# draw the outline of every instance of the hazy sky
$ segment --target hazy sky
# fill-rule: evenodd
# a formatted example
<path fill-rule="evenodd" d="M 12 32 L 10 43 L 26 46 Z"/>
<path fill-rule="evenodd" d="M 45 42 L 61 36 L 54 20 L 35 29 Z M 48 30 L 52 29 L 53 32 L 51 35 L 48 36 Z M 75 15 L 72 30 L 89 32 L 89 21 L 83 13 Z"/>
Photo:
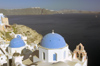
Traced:
<path fill-rule="evenodd" d="M 0 10 L 1 8 L 6 9 L 13 9 L 22 8 L 37 7 L 46 8 L 52 10 L 57 10 L 68 9 L 83 10 L 96 11 L 100 11 L 100 0 L 0 0 Z"/>

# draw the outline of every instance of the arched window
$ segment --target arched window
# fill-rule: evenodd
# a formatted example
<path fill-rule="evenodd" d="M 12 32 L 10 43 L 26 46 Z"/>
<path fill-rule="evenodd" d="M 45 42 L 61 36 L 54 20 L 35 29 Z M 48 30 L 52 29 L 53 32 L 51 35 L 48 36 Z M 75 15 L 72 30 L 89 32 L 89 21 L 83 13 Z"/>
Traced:
<path fill-rule="evenodd" d="M 64 60 L 66 57 L 66 51 L 64 51 Z"/>
<path fill-rule="evenodd" d="M 79 50 L 81 50 L 81 46 L 79 46 Z"/>
<path fill-rule="evenodd" d="M 82 52 L 80 55 L 80 59 L 82 59 L 83 55 L 82 57 Z"/>
<path fill-rule="evenodd" d="M 57 53 L 53 54 L 53 61 L 57 61 L 57 54 L 55 54 Z"/>
<path fill-rule="evenodd" d="M 79 53 L 77 51 L 77 58 L 79 58 Z"/>
<path fill-rule="evenodd" d="M 45 60 L 45 53 L 43 51 L 43 60 Z"/>
<path fill-rule="evenodd" d="M 12 66 L 12 59 L 9 59 L 9 66 Z"/>

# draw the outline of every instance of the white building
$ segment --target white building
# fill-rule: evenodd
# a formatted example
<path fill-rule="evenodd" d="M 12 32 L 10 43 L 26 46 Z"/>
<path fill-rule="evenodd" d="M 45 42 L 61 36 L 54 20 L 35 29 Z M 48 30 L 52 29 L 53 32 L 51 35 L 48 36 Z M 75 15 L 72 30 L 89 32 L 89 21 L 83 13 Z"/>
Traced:
<path fill-rule="evenodd" d="M 9 25 L 8 18 L 3 15 L 3 13 L 0 13 L 0 31 L 2 31 L 6 29 L 6 25 L 7 27 Z"/>
<path fill-rule="evenodd" d="M 51 62 L 55 62 L 67 60 L 71 60 L 71 56 L 70 58 L 71 54 L 69 48 L 64 39 L 62 36 L 56 33 L 50 33 L 46 35 L 45 35 L 41 42 L 40 46 L 39 47 L 39 58 L 36 57 L 36 56 L 33 58 L 34 62 L 39 61 L 44 61 Z"/>
<path fill-rule="evenodd" d="M 0 24 L 2 24 L 2 19 L 1 18 L 5 18 L 4 17 L 3 13 L 0 13 L 0 20 Z"/>
<path fill-rule="evenodd" d="M 3 44 L 0 44 L 0 65 L 2 65 L 6 63 L 7 63 L 7 66 L 28 66 L 26 65 L 33 66 L 41 66 L 41 65 L 45 66 L 46 63 L 46 66 L 66 66 L 64 65 L 69 66 L 87 66 L 87 54 L 85 50 L 84 51 L 84 46 L 80 43 L 73 52 L 70 50 L 68 45 L 65 41 L 64 39 L 60 34 L 52 32 L 53 33 L 48 33 L 48 34 L 44 36 L 40 44 L 41 45 L 34 44 L 28 45 L 25 41 L 27 40 L 23 40 L 22 36 L 23 38 L 23 36 L 19 34 L 14 35 L 15 37 L 15 38 L 11 40 L 9 45 L 6 45 L 3 41 Z M 22 59 L 26 57 L 26 55 L 28 55 L 28 58 L 24 59 Z M 8 51 L 5 50 L 8 48 Z M 32 53 L 28 52 L 31 51 L 31 52 Z M 3 40 L 2 38 L 1 40 Z M 26 51 L 28 50 L 29 50 L 29 51 Z M 29 53 L 30 53 L 29 55 L 28 53 Z M 33 62 L 32 60 L 33 58 Z"/>
<path fill-rule="evenodd" d="M 0 54 L 0 66 L 4 64 L 5 63 L 7 63 L 7 58 L 4 54 Z"/>
<path fill-rule="evenodd" d="M 21 54 L 22 51 L 25 47 L 26 49 L 26 44 L 25 43 L 21 38 L 18 34 L 18 36 L 16 38 L 12 39 L 8 47 L 8 52 L 11 56 L 12 55 L 16 52 Z"/>
<path fill-rule="evenodd" d="M 14 53 L 12 59 L 12 66 L 26 66 L 22 64 L 23 56 L 20 56 L 22 55 L 18 53 Z"/>
<path fill-rule="evenodd" d="M 82 44 L 79 44 L 76 48 L 73 53 L 71 52 L 69 48 L 67 43 L 66 43 L 64 39 L 60 34 L 52 32 L 53 33 L 50 33 L 44 36 L 39 46 L 38 47 L 39 49 L 38 56 L 36 55 L 33 56 L 33 62 L 44 61 L 46 63 L 53 63 L 60 62 L 64 62 L 65 65 L 72 66 L 78 66 L 76 65 L 81 66 L 87 66 L 87 59 L 86 50 L 85 52 L 84 48 Z"/>

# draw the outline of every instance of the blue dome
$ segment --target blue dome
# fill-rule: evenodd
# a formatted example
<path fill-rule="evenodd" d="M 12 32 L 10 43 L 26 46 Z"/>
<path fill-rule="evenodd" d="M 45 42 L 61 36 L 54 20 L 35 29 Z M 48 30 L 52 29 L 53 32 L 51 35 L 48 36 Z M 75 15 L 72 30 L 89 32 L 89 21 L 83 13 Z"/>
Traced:
<path fill-rule="evenodd" d="M 25 44 L 23 40 L 19 37 L 18 39 L 18 37 L 13 39 L 12 39 L 10 43 L 9 47 L 13 48 L 17 48 L 25 46 Z"/>
<path fill-rule="evenodd" d="M 17 35 L 17 38 L 21 38 L 21 36 L 19 35 Z"/>
<path fill-rule="evenodd" d="M 40 45 L 43 47 L 51 49 L 55 49 L 62 48 L 66 46 L 66 43 L 63 37 L 60 35 L 56 33 L 50 33 L 46 35 L 45 35 L 42 40 Z"/>

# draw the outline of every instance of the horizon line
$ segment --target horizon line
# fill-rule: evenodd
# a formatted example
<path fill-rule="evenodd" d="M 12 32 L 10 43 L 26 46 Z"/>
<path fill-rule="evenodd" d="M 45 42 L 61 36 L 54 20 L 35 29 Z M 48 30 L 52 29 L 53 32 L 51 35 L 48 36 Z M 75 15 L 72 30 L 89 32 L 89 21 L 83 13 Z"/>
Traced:
<path fill-rule="evenodd" d="M 37 8 L 46 9 L 48 8 L 35 7 L 28 7 L 24 8 L 11 8 L 13 9 L 7 8 L 0 8 L 0 9 L 11 10 L 18 9 L 22 9 L 33 8 Z M 58 10 L 54 10 L 55 11 L 67 10 L 71 10 L 82 11 L 89 11 L 91 10 L 84 10 L 72 9 L 62 9 Z M 92 12 L 100 12 L 100 11 L 91 11 Z M 53 10 L 54 9 L 47 9 L 49 10 Z"/>

